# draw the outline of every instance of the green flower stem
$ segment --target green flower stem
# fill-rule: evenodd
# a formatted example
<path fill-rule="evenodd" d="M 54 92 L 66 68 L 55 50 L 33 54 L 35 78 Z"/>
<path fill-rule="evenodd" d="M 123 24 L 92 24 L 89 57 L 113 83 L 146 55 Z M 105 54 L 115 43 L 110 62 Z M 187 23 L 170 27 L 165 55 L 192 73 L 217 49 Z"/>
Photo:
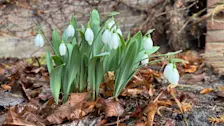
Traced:
<path fill-rule="evenodd" d="M 165 54 L 161 54 L 157 55 L 149 56 L 149 58 L 161 57 L 168 56 L 175 55 L 183 51 L 181 50 L 174 52 L 169 52 Z"/>

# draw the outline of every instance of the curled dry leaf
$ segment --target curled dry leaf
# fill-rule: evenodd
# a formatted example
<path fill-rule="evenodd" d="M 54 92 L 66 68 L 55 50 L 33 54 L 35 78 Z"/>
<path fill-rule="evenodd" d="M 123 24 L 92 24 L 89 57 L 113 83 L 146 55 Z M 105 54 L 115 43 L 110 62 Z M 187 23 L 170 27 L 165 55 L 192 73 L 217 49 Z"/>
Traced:
<path fill-rule="evenodd" d="M 159 106 L 170 106 L 174 103 L 170 100 L 160 100 L 157 102 Z"/>
<path fill-rule="evenodd" d="M 5 84 L 1 84 L 1 87 L 5 90 L 11 90 L 11 86 Z"/>
<path fill-rule="evenodd" d="M 139 94 L 143 93 L 145 90 L 143 89 L 136 88 L 132 89 L 128 89 L 126 88 L 121 94 L 121 96 L 131 96 L 135 97 Z"/>
<path fill-rule="evenodd" d="M 224 123 L 224 116 L 220 116 L 218 117 L 209 117 L 208 120 L 210 122 L 212 122 L 212 124 L 220 123 Z"/>
<path fill-rule="evenodd" d="M 184 70 L 184 72 L 189 73 L 193 73 L 197 71 L 198 66 L 194 65 L 190 65 L 189 67 Z"/>
<path fill-rule="evenodd" d="M 192 110 L 192 104 L 190 103 L 181 102 L 181 105 L 183 112 L 188 112 Z"/>
<path fill-rule="evenodd" d="M 205 94 L 209 93 L 213 91 L 213 88 L 206 88 L 202 90 L 201 89 L 200 94 Z"/>
<path fill-rule="evenodd" d="M 88 109 L 90 109 L 94 107 L 85 103 L 87 103 L 87 93 L 85 92 L 83 93 L 72 93 L 69 98 L 68 102 L 64 104 L 59 107 L 51 114 L 47 117 L 47 120 L 52 124 L 60 124 L 64 121 L 74 119 L 78 119 L 82 117 L 87 114 L 91 110 L 86 111 L 85 108 Z"/>
<path fill-rule="evenodd" d="M 71 107 L 74 107 L 81 103 L 88 101 L 87 100 L 87 93 L 85 92 L 83 93 L 72 93 L 70 96 L 69 100 L 68 101 Z"/>
<path fill-rule="evenodd" d="M 157 102 L 152 102 L 152 103 L 148 105 L 146 109 L 147 115 L 147 126 L 153 126 L 154 117 L 157 111 L 158 107 L 158 106 Z"/>
<path fill-rule="evenodd" d="M 48 116 L 47 119 L 50 123 L 51 124 L 61 124 L 63 121 L 71 119 L 70 118 L 70 114 L 71 116 L 72 109 L 68 103 L 67 103 L 63 105 L 62 105 L 59 107 L 54 111 L 53 112 L 53 113 Z"/>
<path fill-rule="evenodd" d="M 114 116 L 117 117 L 121 116 L 124 112 L 124 108 L 120 105 L 118 101 L 111 100 L 107 100 L 109 101 L 106 101 L 106 107 L 105 111 L 106 113 L 106 117 L 110 117 Z"/>
<path fill-rule="evenodd" d="M 45 120 L 39 115 L 38 114 L 39 111 L 38 106 L 32 103 L 27 103 L 29 104 L 22 105 L 18 105 L 11 107 L 7 113 L 6 118 L 4 122 L 4 125 L 10 125 L 27 126 L 42 126 L 46 125 L 44 123 Z"/>

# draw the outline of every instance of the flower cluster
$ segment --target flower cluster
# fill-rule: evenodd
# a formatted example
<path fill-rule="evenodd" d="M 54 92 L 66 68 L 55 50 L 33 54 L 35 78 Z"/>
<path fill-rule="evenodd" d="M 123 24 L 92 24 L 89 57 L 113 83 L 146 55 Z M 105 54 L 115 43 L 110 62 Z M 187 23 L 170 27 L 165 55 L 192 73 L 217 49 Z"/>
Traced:
<path fill-rule="evenodd" d="M 144 36 L 143 40 L 143 44 L 145 51 L 149 50 L 153 48 L 153 42 L 150 35 L 146 36 Z M 146 65 L 145 66 L 148 64 L 149 60 L 149 58 L 147 54 L 144 54 L 142 58 L 142 62 L 141 60 L 142 65 Z"/>
<path fill-rule="evenodd" d="M 60 94 L 63 94 L 63 101 L 66 102 L 71 91 L 77 91 L 81 92 L 90 89 L 92 99 L 96 99 L 99 95 L 100 85 L 103 81 L 104 75 L 110 71 L 114 71 L 115 80 L 114 84 L 113 96 L 118 97 L 119 95 L 137 71 L 140 63 L 145 66 L 149 63 L 149 55 L 154 53 L 160 48 L 157 46 L 153 46 L 153 42 L 150 33 L 154 30 L 149 30 L 145 35 L 139 32 L 132 36 L 129 36 L 125 39 L 120 28 L 115 22 L 113 16 L 119 13 L 111 12 L 103 23 L 100 19 L 100 16 L 97 10 L 93 10 L 90 15 L 90 18 L 86 28 L 83 24 L 80 28 L 74 15 L 61 36 L 55 29 L 52 33 L 52 38 L 50 42 L 44 34 L 43 30 L 39 27 L 42 34 L 39 32 L 35 38 L 35 45 L 38 47 L 44 47 L 44 42 L 43 35 L 49 44 L 53 52 L 51 53 L 47 47 L 46 56 L 47 66 L 50 76 L 50 88 L 56 103 L 58 103 Z M 168 64 L 164 72 L 165 76 L 172 85 L 178 83 L 179 78 L 179 74 L 174 64 Z M 168 56 L 173 55 L 169 53 Z"/>
<path fill-rule="evenodd" d="M 108 45 L 111 50 L 113 49 L 117 49 L 119 46 L 121 42 L 120 43 L 120 39 L 119 35 L 123 36 L 122 35 L 122 33 L 120 28 L 117 28 L 117 27 L 114 20 L 110 20 L 112 21 L 109 21 L 104 32 L 103 31 L 102 40 L 105 45 Z"/>

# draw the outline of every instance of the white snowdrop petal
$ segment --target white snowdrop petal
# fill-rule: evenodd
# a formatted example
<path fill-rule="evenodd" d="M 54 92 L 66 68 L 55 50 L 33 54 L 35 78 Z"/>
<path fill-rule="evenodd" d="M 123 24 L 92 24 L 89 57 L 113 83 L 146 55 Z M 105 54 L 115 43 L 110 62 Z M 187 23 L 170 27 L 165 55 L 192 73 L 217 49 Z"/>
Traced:
<path fill-rule="evenodd" d="M 147 54 L 144 54 L 141 61 L 142 65 L 146 65 L 145 66 L 147 65 L 149 61 L 148 56 Z"/>
<path fill-rule="evenodd" d="M 120 39 L 117 33 L 113 33 L 111 39 L 111 44 L 113 45 L 111 45 L 113 49 L 117 49 L 119 46 Z"/>
<path fill-rule="evenodd" d="M 44 40 L 42 36 L 40 35 L 42 34 L 37 34 L 35 38 L 35 46 L 38 47 L 43 47 L 44 44 Z"/>
<path fill-rule="evenodd" d="M 114 20 L 111 20 L 107 25 L 110 30 L 112 27 L 113 25 L 114 26 L 115 22 Z M 115 28 L 113 26 L 113 29 Z M 116 27 L 116 26 L 115 25 L 115 27 Z"/>
<path fill-rule="evenodd" d="M 61 43 L 59 47 L 59 51 L 61 56 L 65 55 L 67 50 L 66 45 L 63 43 Z"/>
<path fill-rule="evenodd" d="M 102 36 L 102 40 L 104 44 L 108 44 L 108 43 L 111 38 L 111 32 L 107 29 L 106 29 L 103 34 Z"/>
<path fill-rule="evenodd" d="M 164 74 L 163 72 L 165 78 L 168 79 L 171 74 L 173 67 L 174 69 L 174 64 L 172 63 L 168 63 L 170 64 L 167 64 L 164 70 Z"/>
<path fill-rule="evenodd" d="M 67 27 L 66 32 L 68 36 L 69 37 L 73 37 L 75 33 L 75 29 L 74 28 L 71 24 Z"/>
<path fill-rule="evenodd" d="M 143 40 L 144 44 L 143 42 L 144 46 L 144 49 L 147 50 L 151 49 L 153 46 L 153 42 L 151 38 L 144 38 Z"/>
<path fill-rule="evenodd" d="M 92 45 L 94 38 L 94 34 L 91 28 L 87 28 L 85 32 L 85 38 L 89 45 Z"/>
<path fill-rule="evenodd" d="M 171 72 L 171 74 L 168 79 L 169 83 L 174 84 L 178 84 L 179 80 L 179 76 L 180 78 L 178 70 L 175 68 L 173 68 Z"/>

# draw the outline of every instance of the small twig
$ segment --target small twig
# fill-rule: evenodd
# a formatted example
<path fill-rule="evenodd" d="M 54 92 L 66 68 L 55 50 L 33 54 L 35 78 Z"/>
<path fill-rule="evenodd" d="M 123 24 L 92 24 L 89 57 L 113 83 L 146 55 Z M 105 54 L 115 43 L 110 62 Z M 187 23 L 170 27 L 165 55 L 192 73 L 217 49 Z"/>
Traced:
<path fill-rule="evenodd" d="M 123 118 L 118 121 L 121 122 L 122 122 L 127 120 L 131 117 L 129 116 L 130 115 L 126 116 Z M 117 125 L 117 120 L 116 122 L 110 122 L 112 123 L 103 124 L 106 126 Z"/>

